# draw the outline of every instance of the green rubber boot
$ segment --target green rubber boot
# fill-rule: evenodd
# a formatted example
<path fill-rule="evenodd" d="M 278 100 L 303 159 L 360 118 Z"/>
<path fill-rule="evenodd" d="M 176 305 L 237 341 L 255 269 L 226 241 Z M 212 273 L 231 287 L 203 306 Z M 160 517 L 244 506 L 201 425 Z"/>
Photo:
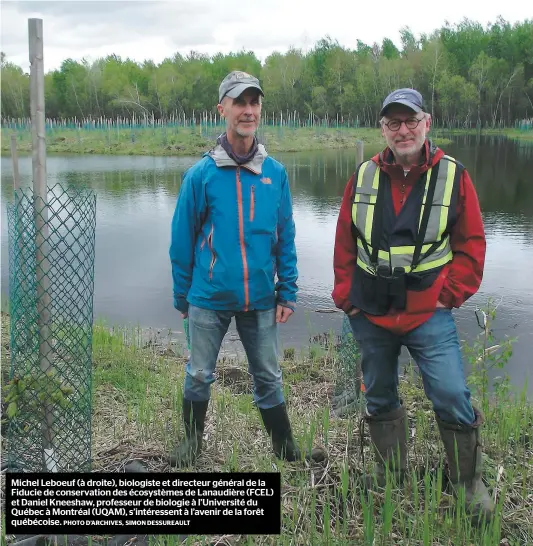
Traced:
<path fill-rule="evenodd" d="M 483 418 L 479 410 L 473 407 L 476 419 L 472 425 L 449 424 L 443 421 L 436 415 L 436 420 L 448 459 L 449 477 L 455 497 L 461 486 L 465 491 L 466 511 L 476 523 L 489 522 L 493 515 L 495 508 L 494 503 L 487 489 L 482 480 L 482 448 L 479 429 L 483 422 Z"/>
<path fill-rule="evenodd" d="M 325 449 L 321 448 L 313 448 L 310 452 L 306 451 L 302 454 L 299 448 L 294 441 L 285 403 L 279 405 L 268 409 L 260 409 L 260 413 L 267 432 L 271 438 L 274 453 L 278 458 L 293 462 L 305 459 L 316 463 L 325 461 L 327 458 L 327 453 Z"/>
<path fill-rule="evenodd" d="M 193 464 L 200 453 L 202 449 L 202 439 L 205 423 L 205 418 L 209 401 L 195 402 L 190 401 L 184 398 L 183 401 L 183 418 L 185 430 L 185 437 L 170 455 L 169 460 L 172 467 L 183 467 Z"/>

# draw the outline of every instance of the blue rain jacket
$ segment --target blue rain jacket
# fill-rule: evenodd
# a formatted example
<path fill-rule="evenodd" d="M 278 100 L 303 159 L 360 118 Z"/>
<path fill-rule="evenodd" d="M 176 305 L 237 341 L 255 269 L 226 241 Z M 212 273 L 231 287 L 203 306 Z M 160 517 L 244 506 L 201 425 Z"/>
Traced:
<path fill-rule="evenodd" d="M 298 275 L 292 202 L 287 173 L 282 164 L 267 155 L 265 148 L 261 144 L 252 161 L 238 167 L 221 146 L 217 145 L 185 173 L 172 220 L 170 254 L 173 282 L 174 307 L 183 313 L 187 312 L 189 304 L 206 309 L 241 311 L 270 309 L 279 303 L 292 307 L 296 300 Z"/>

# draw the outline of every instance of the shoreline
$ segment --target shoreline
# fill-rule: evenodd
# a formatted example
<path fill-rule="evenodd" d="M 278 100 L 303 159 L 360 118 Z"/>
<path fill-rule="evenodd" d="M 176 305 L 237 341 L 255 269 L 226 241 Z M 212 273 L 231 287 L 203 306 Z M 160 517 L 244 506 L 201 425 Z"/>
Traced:
<path fill-rule="evenodd" d="M 154 128 L 115 129 L 105 130 L 69 129 L 51 130 L 47 132 L 47 154 L 98 155 L 118 156 L 127 155 L 172 157 L 200 156 L 211 148 L 217 136 L 222 129 L 206 131 L 200 127 L 190 128 L 185 127 L 173 128 L 158 127 Z M 298 128 L 263 126 L 258 130 L 258 137 L 269 153 L 317 151 L 340 149 L 355 149 L 357 141 L 361 141 L 365 146 L 376 147 L 385 146 L 384 140 L 378 128 Z M 476 130 L 464 129 L 449 130 L 435 129 L 430 131 L 429 136 L 439 146 L 448 144 L 453 141 L 447 136 L 474 135 L 478 134 Z M 512 140 L 533 141 L 533 131 L 525 132 L 515 129 L 488 129 L 481 132 L 481 136 L 503 136 Z M 20 156 L 32 154 L 31 132 L 18 130 L 17 151 Z M 10 156 L 10 129 L 2 128 L 2 139 L 1 156 Z"/>
<path fill-rule="evenodd" d="M 176 128 L 161 128 L 144 128 L 103 130 L 69 129 L 47 131 L 47 154 L 105 155 L 184 156 L 199 156 L 212 148 L 217 136 L 222 132 L 222 128 L 206 131 L 197 126 L 193 129 L 184 127 Z M 266 146 L 268 153 L 292 152 L 355 148 L 358 139 L 366 145 L 379 146 L 384 143 L 378 129 L 361 129 L 301 128 L 295 129 L 287 127 L 280 128 L 265 126 L 259 129 L 258 134 L 259 140 Z M 18 131 L 17 150 L 20 155 L 31 154 L 31 135 L 29 131 Z M 2 128 L 2 155 L 10 155 L 10 139 L 6 138 L 10 131 Z"/>
<path fill-rule="evenodd" d="M 512 140 L 533 141 L 533 131 L 522 131 L 518 129 L 510 128 L 505 128 L 503 129 L 485 129 L 480 132 L 480 136 L 503 136 Z M 441 133 L 452 136 L 471 135 L 477 135 L 478 131 L 475 129 L 451 129 L 447 130 L 441 129 L 436 129 L 434 133 Z"/>
<path fill-rule="evenodd" d="M 47 131 L 47 154 L 104 155 L 176 156 L 199 156 L 212 148 L 214 141 L 223 128 L 204 129 L 198 126 L 193 128 L 187 127 L 126 128 L 118 129 L 55 129 Z M 304 127 L 300 128 L 261 126 L 258 132 L 259 141 L 264 143 L 269 153 L 314 151 L 338 149 L 355 149 L 357 141 L 361 141 L 364 145 L 377 148 L 386 145 L 379 128 L 340 128 Z M 448 136 L 469 135 L 477 135 L 476 130 L 452 130 L 432 129 L 428 135 L 438 145 L 445 145 L 452 142 Z M 533 132 L 525 133 L 515 129 L 484 130 L 481 136 L 500 135 L 512 139 L 533 140 Z M 18 130 L 17 150 L 20 155 L 31 154 L 31 133 L 27 130 Z M 2 128 L 2 156 L 10 156 L 10 129 Z"/>

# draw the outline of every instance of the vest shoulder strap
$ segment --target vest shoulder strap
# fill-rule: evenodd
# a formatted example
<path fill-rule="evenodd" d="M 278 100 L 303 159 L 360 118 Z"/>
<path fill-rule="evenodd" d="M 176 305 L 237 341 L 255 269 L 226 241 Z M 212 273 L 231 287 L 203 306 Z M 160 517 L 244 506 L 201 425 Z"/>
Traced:
<path fill-rule="evenodd" d="M 353 193 L 360 193 L 370 195 L 377 195 L 378 191 L 379 175 L 379 167 L 373 160 L 367 160 L 360 165 L 356 171 L 354 181 Z"/>
<path fill-rule="evenodd" d="M 457 168 L 457 169 L 464 170 L 465 168 L 463 164 L 454 158 L 446 154 L 441 158 L 440 162 L 441 161 L 444 160 L 449 161 L 455 164 Z"/>

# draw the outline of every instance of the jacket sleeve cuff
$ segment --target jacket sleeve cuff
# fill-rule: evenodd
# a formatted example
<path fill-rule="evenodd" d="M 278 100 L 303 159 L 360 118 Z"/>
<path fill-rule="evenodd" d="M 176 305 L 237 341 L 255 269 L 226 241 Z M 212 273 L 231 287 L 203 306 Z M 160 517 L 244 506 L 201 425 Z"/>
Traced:
<path fill-rule="evenodd" d="M 176 309 L 182 313 L 186 313 L 188 312 L 189 304 L 185 297 L 181 296 L 174 296 L 174 306 Z"/>
<path fill-rule="evenodd" d="M 438 300 L 441 303 L 446 307 L 450 308 L 454 307 L 454 298 L 452 293 L 445 289 L 443 289 L 439 295 Z"/>
<path fill-rule="evenodd" d="M 355 308 L 351 303 L 351 302 L 348 301 L 347 303 L 343 304 L 342 308 L 341 309 L 347 314 Z"/>
<path fill-rule="evenodd" d="M 294 313 L 296 309 L 295 305 L 295 302 L 291 302 L 281 299 L 278 298 L 277 303 L 277 304 L 290 309 L 291 309 Z"/>

